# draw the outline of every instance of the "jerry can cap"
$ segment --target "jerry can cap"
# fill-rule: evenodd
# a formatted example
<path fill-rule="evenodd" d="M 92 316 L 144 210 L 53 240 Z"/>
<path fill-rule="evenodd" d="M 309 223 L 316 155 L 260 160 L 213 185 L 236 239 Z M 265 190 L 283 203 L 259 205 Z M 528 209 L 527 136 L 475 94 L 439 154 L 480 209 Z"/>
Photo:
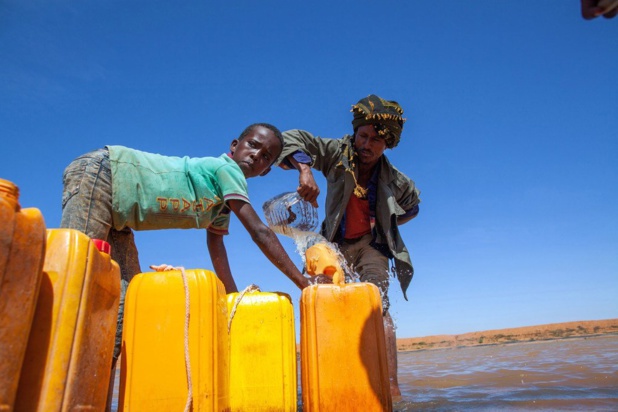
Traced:
<path fill-rule="evenodd" d="M 15 212 L 20 210 L 19 199 L 19 188 L 11 181 L 0 178 L 0 198 L 3 198 L 11 204 L 15 208 Z"/>
<path fill-rule="evenodd" d="M 111 245 L 107 242 L 103 240 L 99 239 L 92 239 L 92 241 L 96 248 L 100 251 L 107 254 L 111 254 Z"/>

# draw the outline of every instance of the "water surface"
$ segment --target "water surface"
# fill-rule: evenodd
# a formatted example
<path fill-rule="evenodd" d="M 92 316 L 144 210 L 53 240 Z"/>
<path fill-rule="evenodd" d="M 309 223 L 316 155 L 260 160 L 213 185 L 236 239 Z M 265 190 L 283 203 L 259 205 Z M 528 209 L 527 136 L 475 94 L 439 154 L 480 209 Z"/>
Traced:
<path fill-rule="evenodd" d="M 399 381 L 404 400 L 394 405 L 396 411 L 477 411 L 481 410 L 590 411 L 618 411 L 618 335 L 536 342 L 398 353 Z"/>

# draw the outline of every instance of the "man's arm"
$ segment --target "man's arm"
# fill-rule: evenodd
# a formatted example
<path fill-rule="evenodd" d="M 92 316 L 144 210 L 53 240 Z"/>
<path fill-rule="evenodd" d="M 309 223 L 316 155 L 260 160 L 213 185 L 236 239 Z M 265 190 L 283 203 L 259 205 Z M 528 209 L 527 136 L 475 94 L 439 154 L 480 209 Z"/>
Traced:
<path fill-rule="evenodd" d="M 294 264 L 282 246 L 274 232 L 263 223 L 250 204 L 240 200 L 230 199 L 228 204 L 252 237 L 252 239 L 258 246 L 264 254 L 272 263 L 301 289 L 309 286 L 309 282 L 301 273 Z"/>
<path fill-rule="evenodd" d="M 299 185 L 297 189 L 298 194 L 306 201 L 311 203 L 314 207 L 318 208 L 317 200 L 320 190 L 313 175 L 310 164 L 300 162 L 292 154 L 287 157 L 287 159 L 299 172 Z"/>
<path fill-rule="evenodd" d="M 396 193 L 396 201 L 398 206 L 405 212 L 397 215 L 397 224 L 398 226 L 406 223 L 415 218 L 419 214 L 420 191 L 416 186 L 413 180 L 400 172 L 397 173 Z"/>
<path fill-rule="evenodd" d="M 217 277 L 221 280 L 225 287 L 226 293 L 231 293 L 238 292 L 237 286 L 232 275 L 227 256 L 227 254 L 222 235 L 207 231 L 207 244 L 212 263 Z"/>
<path fill-rule="evenodd" d="M 405 214 L 397 216 L 397 225 L 399 226 L 404 224 L 415 218 L 418 214 L 419 210 L 419 206 L 417 204 L 416 206 L 405 213 Z"/>
<path fill-rule="evenodd" d="M 295 129 L 286 131 L 283 134 L 285 145 L 278 161 L 279 166 L 285 170 L 296 168 L 299 172 L 299 186 L 297 191 L 303 199 L 310 202 L 317 208 L 317 198 L 320 192 L 312 173 L 312 168 L 318 170 L 327 175 L 331 169 L 337 164 L 341 150 L 341 139 L 335 139 L 315 137 L 309 132 L 302 130 Z"/>

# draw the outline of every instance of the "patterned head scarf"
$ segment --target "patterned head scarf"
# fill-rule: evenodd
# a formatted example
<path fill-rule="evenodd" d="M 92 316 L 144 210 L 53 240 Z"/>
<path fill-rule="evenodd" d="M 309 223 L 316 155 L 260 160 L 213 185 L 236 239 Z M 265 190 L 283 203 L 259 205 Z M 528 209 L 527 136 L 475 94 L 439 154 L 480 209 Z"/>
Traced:
<path fill-rule="evenodd" d="M 388 148 L 393 148 L 397 146 L 399 142 L 404 123 L 406 119 L 402 117 L 404 111 L 397 102 L 385 100 L 375 95 L 371 95 L 362 99 L 356 104 L 352 106 L 353 119 L 352 124 L 355 132 L 359 126 L 372 124 L 377 133 L 384 138 Z"/>

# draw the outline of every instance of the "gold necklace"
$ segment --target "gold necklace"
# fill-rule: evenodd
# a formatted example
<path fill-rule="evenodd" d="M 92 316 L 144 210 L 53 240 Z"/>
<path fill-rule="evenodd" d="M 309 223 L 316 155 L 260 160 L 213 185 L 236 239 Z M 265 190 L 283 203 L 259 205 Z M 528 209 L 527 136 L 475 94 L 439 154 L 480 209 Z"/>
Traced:
<path fill-rule="evenodd" d="M 355 183 L 355 186 L 353 190 L 353 194 L 360 199 L 366 199 L 368 195 L 368 188 L 363 188 L 358 182 L 355 173 L 355 156 L 353 152 L 350 152 L 349 147 L 343 154 L 348 157 L 348 166 L 346 169 L 347 172 L 351 173 Z M 341 160 L 338 165 L 342 165 L 343 163 Z"/>
<path fill-rule="evenodd" d="M 358 183 L 357 179 L 353 170 L 352 169 L 351 173 L 354 179 L 355 185 L 355 189 L 354 187 L 353 193 L 357 198 L 362 199 L 366 199 L 368 194 L 368 188 L 364 188 Z"/>
<path fill-rule="evenodd" d="M 353 191 L 353 192 L 356 197 L 360 199 L 366 199 L 368 194 L 368 190 L 357 184 L 356 185 Z"/>

